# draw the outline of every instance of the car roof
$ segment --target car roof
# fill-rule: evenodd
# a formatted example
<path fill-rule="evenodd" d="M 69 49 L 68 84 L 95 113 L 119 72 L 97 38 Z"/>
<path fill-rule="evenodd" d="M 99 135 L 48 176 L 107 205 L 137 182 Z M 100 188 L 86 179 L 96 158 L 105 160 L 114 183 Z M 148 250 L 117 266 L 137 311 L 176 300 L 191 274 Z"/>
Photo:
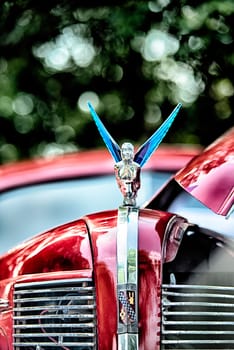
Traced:
<path fill-rule="evenodd" d="M 113 171 L 114 161 L 109 152 L 105 149 L 99 149 L 97 150 L 92 150 L 80 151 L 73 153 L 52 157 L 32 159 L 6 164 L 0 166 L 0 191 L 4 191 L 8 189 L 36 183 L 47 182 L 80 177 L 97 176 L 108 174 L 112 174 Z M 199 146 L 192 146 L 178 145 L 174 146 L 162 144 L 152 156 L 144 168 L 149 170 L 168 171 L 176 172 L 191 160 L 191 158 L 198 154 L 201 149 Z"/>

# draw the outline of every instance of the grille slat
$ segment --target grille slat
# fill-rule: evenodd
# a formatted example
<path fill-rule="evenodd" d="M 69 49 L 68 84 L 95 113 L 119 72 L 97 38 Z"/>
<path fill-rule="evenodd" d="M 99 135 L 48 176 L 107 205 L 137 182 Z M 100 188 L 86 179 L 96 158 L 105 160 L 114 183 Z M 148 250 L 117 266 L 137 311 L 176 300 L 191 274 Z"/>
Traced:
<path fill-rule="evenodd" d="M 84 338 L 91 337 L 94 335 L 91 333 L 81 333 L 75 332 L 77 333 L 71 333 L 67 332 L 66 335 L 66 337 L 82 337 Z M 31 333 L 26 333 L 26 332 L 23 334 L 17 334 L 17 338 L 19 339 L 20 338 L 30 337 L 34 338 L 39 336 L 38 335 L 30 332 Z M 58 337 L 62 336 L 63 338 L 64 334 L 62 333 L 55 332 L 53 333 L 47 332 L 46 335 L 46 337 Z"/>
<path fill-rule="evenodd" d="M 34 347 L 33 349 L 50 349 L 50 350 L 59 349 L 59 346 L 54 344 L 50 342 L 31 342 L 30 345 L 30 350 L 32 346 Z M 84 349 L 88 349 L 88 347 L 92 349 L 95 348 L 95 343 L 90 342 L 86 342 L 84 343 L 80 342 L 75 345 L 77 349 L 82 348 L 82 350 Z M 18 348 L 24 348 L 28 349 L 29 343 L 27 342 L 23 342 L 19 343 L 15 343 L 15 346 Z M 74 343 L 72 342 L 63 342 L 61 345 L 58 343 L 60 346 L 67 347 L 68 346 L 74 348 Z"/>
<path fill-rule="evenodd" d="M 61 280 L 38 283 L 20 283 L 15 285 L 14 294 L 14 350 L 26 349 L 55 350 L 59 348 L 64 348 L 69 347 L 70 350 L 92 350 L 96 349 L 96 325 L 95 321 L 96 317 L 95 292 L 91 279 L 75 279 L 71 280 Z"/>
<path fill-rule="evenodd" d="M 65 324 L 57 323 L 52 324 L 46 323 L 48 324 L 44 324 L 44 327 L 49 328 L 57 327 L 64 328 L 74 327 L 78 328 L 87 327 L 91 327 L 91 328 L 95 327 L 95 324 L 89 323 L 84 323 L 80 324 L 74 323 Z M 28 321 L 27 325 L 15 325 L 14 328 L 17 329 L 38 328 L 38 325 L 32 324 L 31 325 Z"/>
<path fill-rule="evenodd" d="M 27 306 L 29 307 L 15 307 L 14 310 L 16 312 L 20 311 L 21 313 L 22 311 L 31 313 L 33 311 L 43 311 L 45 310 L 45 306 L 35 307 Z M 95 306 L 91 305 L 76 305 L 74 306 L 70 305 L 69 308 L 69 310 L 78 310 L 76 311 L 83 310 L 93 310 Z M 46 311 L 51 311 L 55 310 L 58 311 L 62 311 L 66 310 L 66 306 L 60 305 L 48 305 L 46 308 Z M 36 301 L 35 299 L 35 303 L 37 302 L 38 304 L 38 300 Z M 47 298 L 47 300 L 46 303 L 48 300 Z"/>
<path fill-rule="evenodd" d="M 38 315 L 40 316 L 34 315 L 28 315 L 27 318 L 29 320 L 48 319 L 48 316 Z M 92 314 L 88 314 L 82 313 L 82 317 L 93 320 L 93 316 Z M 63 315 L 63 319 L 68 318 L 72 319 L 77 318 L 77 315 Z M 14 319 L 17 320 L 24 320 L 25 318 L 25 316 L 14 316 Z M 53 319 L 61 319 L 61 315 L 53 315 Z"/>
<path fill-rule="evenodd" d="M 72 296 L 68 297 L 61 297 L 60 300 L 69 300 L 69 301 L 74 299 L 75 300 L 91 300 L 94 298 L 91 296 Z M 26 303 L 30 303 L 33 302 L 38 301 L 38 298 L 20 298 L 20 302 Z M 55 297 L 50 297 L 50 301 L 57 301 L 57 298 Z M 45 298 L 41 297 L 40 300 L 43 301 L 47 301 L 48 299 L 48 297 Z M 12 300 L 16 303 L 17 303 L 18 299 L 16 299 Z M 83 289 L 82 291 L 84 291 Z"/>
<path fill-rule="evenodd" d="M 187 334 L 207 334 L 205 335 L 214 334 L 218 335 L 223 334 L 233 334 L 233 331 L 204 331 L 206 330 L 192 331 L 191 330 L 185 331 L 185 330 L 183 331 L 179 330 L 181 331 L 175 330 L 177 331 L 162 331 L 162 334 L 176 334 L 180 335 Z"/>
<path fill-rule="evenodd" d="M 162 350 L 177 349 L 194 349 L 198 350 L 209 349 L 224 349 L 234 349 L 234 301 L 234 288 L 226 286 L 184 285 L 174 285 L 164 284 L 162 287 Z"/>
<path fill-rule="evenodd" d="M 171 306 L 184 306 L 189 307 L 191 306 L 196 307 L 196 306 L 200 307 L 204 306 L 205 307 L 219 308 L 220 307 L 233 308 L 234 306 L 234 304 L 228 303 L 223 303 L 205 302 L 168 302 L 168 305 L 167 302 L 164 302 L 164 306 L 170 305 Z"/>
<path fill-rule="evenodd" d="M 92 291 L 93 287 L 92 286 L 88 287 L 82 287 L 80 286 L 74 287 L 70 286 L 72 287 L 67 287 L 61 288 L 63 287 L 57 288 L 59 287 L 51 288 L 43 288 L 43 289 L 45 293 L 64 292 L 80 291 L 81 292 L 85 290 L 86 291 Z M 30 293 L 31 294 L 37 293 L 40 288 L 40 286 L 44 286 L 44 283 L 40 284 L 39 283 L 35 283 L 35 288 L 33 289 L 30 288 L 26 289 L 18 290 L 17 294 L 19 295 L 28 294 Z M 15 287 L 16 289 L 20 287 L 23 288 L 26 286 L 28 286 L 24 283 L 20 284 L 16 284 Z M 67 280 L 63 282 L 68 284 L 68 280 Z M 48 283 L 50 283 L 49 281 Z M 31 288 L 31 285 L 30 286 Z"/>
<path fill-rule="evenodd" d="M 216 325 L 220 326 L 220 321 L 176 321 L 177 326 L 178 325 L 198 325 L 196 326 L 203 325 Z M 222 325 L 227 325 L 232 326 L 234 325 L 234 321 L 224 321 L 223 320 Z M 168 321 L 164 320 L 163 324 L 166 325 L 174 325 L 175 323 L 174 321 Z"/>

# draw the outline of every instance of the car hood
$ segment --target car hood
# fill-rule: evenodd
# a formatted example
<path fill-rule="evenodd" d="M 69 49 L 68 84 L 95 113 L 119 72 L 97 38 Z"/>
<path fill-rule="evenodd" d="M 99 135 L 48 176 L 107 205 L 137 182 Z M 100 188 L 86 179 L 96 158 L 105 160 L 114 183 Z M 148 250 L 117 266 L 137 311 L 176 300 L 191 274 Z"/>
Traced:
<path fill-rule="evenodd" d="M 194 197 L 216 213 L 225 216 L 230 214 L 234 206 L 234 128 L 232 128 L 208 147 L 199 155 L 194 158 L 181 170 L 175 175 L 175 179 L 179 184 L 181 186 Z"/>

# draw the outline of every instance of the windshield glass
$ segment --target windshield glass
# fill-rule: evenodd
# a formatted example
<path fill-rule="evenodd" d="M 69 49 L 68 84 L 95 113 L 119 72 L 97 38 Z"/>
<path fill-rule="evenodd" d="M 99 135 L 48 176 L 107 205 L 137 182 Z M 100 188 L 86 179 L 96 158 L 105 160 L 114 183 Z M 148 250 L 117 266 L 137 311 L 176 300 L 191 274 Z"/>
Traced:
<path fill-rule="evenodd" d="M 122 202 L 122 197 L 117 187 L 114 175 L 106 175 L 108 176 L 93 177 L 38 184 L 11 190 L 0 194 L 0 236 L 1 240 L 0 253 L 4 252 L 25 240 L 35 234 L 39 233 L 67 222 L 72 221 L 86 214 L 98 211 L 113 209 L 118 207 Z M 159 189 L 172 174 L 169 172 L 148 172 L 144 171 L 142 174 L 141 188 L 138 193 L 137 204 L 140 205 L 149 198 L 153 194 L 155 190 Z"/>

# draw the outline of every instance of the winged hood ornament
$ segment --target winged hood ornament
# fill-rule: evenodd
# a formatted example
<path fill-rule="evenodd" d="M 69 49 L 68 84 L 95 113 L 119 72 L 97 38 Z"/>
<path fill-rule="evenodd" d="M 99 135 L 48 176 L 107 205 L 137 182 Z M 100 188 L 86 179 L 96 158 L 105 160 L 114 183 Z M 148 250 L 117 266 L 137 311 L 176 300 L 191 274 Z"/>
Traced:
<path fill-rule="evenodd" d="M 134 146 L 128 142 L 123 143 L 121 148 L 109 133 L 97 114 L 91 103 L 88 101 L 88 106 L 92 117 L 103 140 L 115 161 L 115 165 L 114 167 L 117 183 L 123 196 L 123 206 L 136 206 L 136 201 L 137 193 L 140 187 L 140 172 L 142 168 L 160 144 L 168 131 L 179 111 L 182 105 L 179 103 L 168 117 L 146 142 L 141 145 L 134 155 Z"/>

